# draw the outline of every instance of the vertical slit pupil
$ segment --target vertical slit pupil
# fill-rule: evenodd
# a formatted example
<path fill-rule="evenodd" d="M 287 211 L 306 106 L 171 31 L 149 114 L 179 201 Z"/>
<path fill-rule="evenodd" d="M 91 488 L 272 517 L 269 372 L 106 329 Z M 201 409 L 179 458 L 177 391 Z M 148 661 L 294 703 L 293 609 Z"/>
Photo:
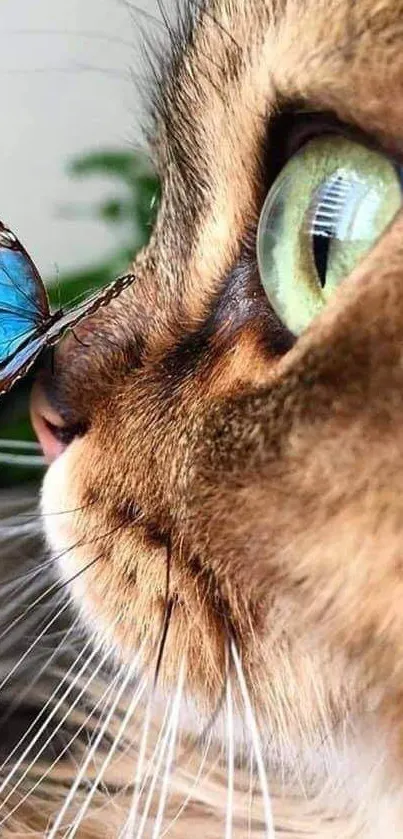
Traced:
<path fill-rule="evenodd" d="M 330 245 L 332 239 L 337 236 L 338 224 L 349 189 L 349 185 L 341 174 L 337 173 L 319 188 L 316 198 L 316 205 L 311 228 L 312 244 L 314 261 L 321 287 L 325 288 Z"/>
<path fill-rule="evenodd" d="M 326 283 L 326 278 L 329 249 L 329 237 L 331 233 L 328 235 L 313 235 L 313 252 L 314 260 L 320 283 L 322 288 L 324 288 Z"/>

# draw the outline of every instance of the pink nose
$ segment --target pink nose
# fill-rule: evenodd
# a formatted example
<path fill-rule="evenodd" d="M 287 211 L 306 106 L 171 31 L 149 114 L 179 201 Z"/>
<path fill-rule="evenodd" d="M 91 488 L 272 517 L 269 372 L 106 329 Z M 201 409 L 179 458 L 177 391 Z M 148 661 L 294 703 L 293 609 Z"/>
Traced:
<path fill-rule="evenodd" d="M 47 463 L 53 462 L 65 449 L 66 445 L 62 440 L 63 422 L 60 417 L 47 400 L 40 383 L 36 382 L 31 393 L 30 408 L 31 422 L 36 435 L 41 446 Z"/>

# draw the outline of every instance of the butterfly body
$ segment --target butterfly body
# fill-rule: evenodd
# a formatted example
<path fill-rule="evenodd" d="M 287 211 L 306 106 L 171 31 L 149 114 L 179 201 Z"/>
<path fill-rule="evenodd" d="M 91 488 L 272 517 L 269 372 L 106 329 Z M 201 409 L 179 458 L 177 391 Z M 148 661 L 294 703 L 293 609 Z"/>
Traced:
<path fill-rule="evenodd" d="M 17 380 L 26 374 L 41 352 L 56 343 L 67 331 L 108 303 L 132 283 L 134 278 L 131 274 L 120 277 L 108 286 L 68 311 L 61 309 L 51 314 L 47 293 L 38 270 L 27 252 L 13 232 L 0 222 L 0 394 L 9 390 Z"/>

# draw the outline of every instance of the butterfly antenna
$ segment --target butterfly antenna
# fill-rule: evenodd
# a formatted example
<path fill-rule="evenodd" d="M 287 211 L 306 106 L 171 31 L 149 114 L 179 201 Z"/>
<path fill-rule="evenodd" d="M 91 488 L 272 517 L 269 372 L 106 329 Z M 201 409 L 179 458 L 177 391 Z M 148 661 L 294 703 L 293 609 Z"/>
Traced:
<path fill-rule="evenodd" d="M 57 288 L 58 308 L 59 313 L 63 313 L 63 308 L 61 304 L 61 291 L 60 272 L 59 268 L 57 264 L 55 264 L 56 281 L 55 282 Z"/>

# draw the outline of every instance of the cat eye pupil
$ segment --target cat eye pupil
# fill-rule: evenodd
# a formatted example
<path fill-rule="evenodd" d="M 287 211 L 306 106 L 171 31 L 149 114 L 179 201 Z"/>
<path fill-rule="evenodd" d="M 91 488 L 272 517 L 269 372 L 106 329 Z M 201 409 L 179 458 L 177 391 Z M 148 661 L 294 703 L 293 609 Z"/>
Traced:
<path fill-rule="evenodd" d="M 330 297 L 366 255 L 402 206 L 401 174 L 389 157 L 342 136 L 325 135 L 309 141 L 289 160 L 268 193 L 259 221 L 257 240 L 257 255 L 261 281 L 272 307 L 289 331 L 298 337 L 326 304 Z"/>
<path fill-rule="evenodd" d="M 326 281 L 326 275 L 329 250 L 329 240 L 328 236 L 318 235 L 313 234 L 313 253 L 316 268 L 321 287 L 324 288 Z"/>
<path fill-rule="evenodd" d="M 319 188 L 314 199 L 313 219 L 308 234 L 312 236 L 313 257 L 321 288 L 325 287 L 331 238 L 343 238 L 343 231 L 338 228 L 346 223 L 349 205 L 354 204 L 354 194 L 357 184 L 353 181 L 338 171 L 334 176 L 326 180 Z"/>

